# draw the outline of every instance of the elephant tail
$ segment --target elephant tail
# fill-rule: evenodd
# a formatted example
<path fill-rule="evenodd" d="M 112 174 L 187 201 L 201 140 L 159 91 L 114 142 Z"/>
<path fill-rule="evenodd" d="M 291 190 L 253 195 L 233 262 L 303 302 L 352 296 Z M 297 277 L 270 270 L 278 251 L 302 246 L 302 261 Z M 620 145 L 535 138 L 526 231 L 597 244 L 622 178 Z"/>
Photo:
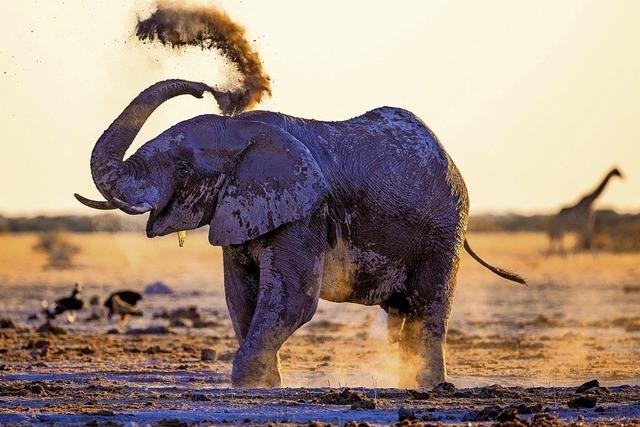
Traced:
<path fill-rule="evenodd" d="M 499 276 L 511 281 L 519 283 L 527 286 L 526 280 L 521 276 L 517 274 L 501 268 L 493 266 L 489 264 L 473 251 L 465 237 L 464 243 L 464 247 L 468 254 L 475 260 L 483 266 Z"/>

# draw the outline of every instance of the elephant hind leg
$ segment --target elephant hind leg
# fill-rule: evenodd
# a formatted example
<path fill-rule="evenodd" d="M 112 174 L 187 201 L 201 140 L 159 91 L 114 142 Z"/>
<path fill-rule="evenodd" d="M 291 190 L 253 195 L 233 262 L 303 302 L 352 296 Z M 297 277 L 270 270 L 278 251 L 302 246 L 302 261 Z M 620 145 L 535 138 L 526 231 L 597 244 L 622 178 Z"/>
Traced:
<path fill-rule="evenodd" d="M 407 388 L 416 388 L 428 389 L 432 388 L 440 383 L 445 382 L 447 377 L 445 359 L 446 320 L 442 322 L 442 316 L 433 311 L 427 314 L 410 317 L 406 320 L 400 342 L 400 354 L 402 366 L 400 378 L 400 386 Z"/>
<path fill-rule="evenodd" d="M 380 307 L 387 313 L 387 337 L 390 344 L 394 344 L 400 342 L 406 320 L 407 306 L 406 297 L 403 295 L 394 295 L 384 302 Z"/>
<path fill-rule="evenodd" d="M 388 339 L 391 344 L 399 342 L 401 338 L 403 332 L 406 316 L 398 308 L 390 307 L 387 311 L 387 323 Z"/>
<path fill-rule="evenodd" d="M 400 351 L 402 367 L 401 372 L 401 386 L 410 387 L 431 388 L 446 380 L 445 346 L 447 325 L 450 312 L 460 254 L 451 247 L 451 251 L 427 262 L 407 285 L 407 291 L 411 295 L 408 299 L 410 307 L 406 317 L 400 341 Z"/>

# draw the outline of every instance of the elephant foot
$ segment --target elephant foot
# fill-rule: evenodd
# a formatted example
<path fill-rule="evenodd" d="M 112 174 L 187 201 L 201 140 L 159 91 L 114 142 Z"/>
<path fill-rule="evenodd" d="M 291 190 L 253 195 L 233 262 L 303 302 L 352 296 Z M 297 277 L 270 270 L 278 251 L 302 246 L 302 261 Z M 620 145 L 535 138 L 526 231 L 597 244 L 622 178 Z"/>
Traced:
<path fill-rule="evenodd" d="M 239 350 L 234 359 L 231 377 L 233 387 L 246 388 L 273 388 L 282 386 L 282 381 L 279 364 L 279 359 L 278 355 L 272 356 L 244 357 Z"/>
<path fill-rule="evenodd" d="M 440 331 L 434 332 L 433 322 L 419 320 L 406 322 L 401 335 L 400 350 L 402 370 L 400 374 L 401 385 L 405 387 L 409 386 L 416 387 L 422 390 L 430 390 L 439 384 L 446 382 L 446 372 L 444 344 L 445 334 Z"/>
<path fill-rule="evenodd" d="M 438 385 L 446 382 L 447 377 L 444 369 L 439 366 L 435 367 L 426 367 L 422 365 L 421 361 L 414 361 L 414 363 L 403 365 L 400 375 L 399 388 L 411 389 L 430 390 Z"/>
<path fill-rule="evenodd" d="M 434 373 L 430 372 L 428 373 L 418 374 L 418 385 L 420 389 L 427 390 L 432 390 L 437 386 L 441 384 L 446 383 L 446 374 L 443 372 L 436 372 Z"/>

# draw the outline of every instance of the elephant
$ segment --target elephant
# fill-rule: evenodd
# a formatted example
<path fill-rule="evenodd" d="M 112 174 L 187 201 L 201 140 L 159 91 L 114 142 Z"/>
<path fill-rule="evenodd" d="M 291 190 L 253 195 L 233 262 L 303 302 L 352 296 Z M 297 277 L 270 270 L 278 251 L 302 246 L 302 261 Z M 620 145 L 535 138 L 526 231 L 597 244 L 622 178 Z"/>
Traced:
<path fill-rule="evenodd" d="M 203 83 L 175 79 L 158 82 L 139 93 L 95 143 L 90 160 L 92 178 L 105 201 L 95 201 L 76 194 L 77 200 L 94 209 L 119 209 L 128 214 L 149 213 L 145 234 L 150 238 L 209 225 L 208 238 L 211 245 L 222 246 L 225 298 L 239 346 L 233 361 L 231 380 L 234 387 L 275 387 L 283 385 L 278 352 L 286 339 L 314 316 L 319 299 L 379 306 L 388 313 L 389 338 L 398 342 L 403 369 L 400 380 L 403 386 L 429 388 L 446 381 L 444 345 L 462 247 L 486 268 L 507 279 L 525 284 L 521 276 L 488 264 L 472 251 L 465 237 L 469 207 L 468 193 L 459 171 L 433 132 L 410 111 L 385 106 L 345 121 L 323 121 L 304 119 L 270 111 L 248 111 L 233 116 L 201 115 L 176 124 L 149 141 L 124 161 L 124 154 L 151 113 L 166 100 L 186 93 L 201 99 L 205 92 L 215 93 L 211 87 Z"/>

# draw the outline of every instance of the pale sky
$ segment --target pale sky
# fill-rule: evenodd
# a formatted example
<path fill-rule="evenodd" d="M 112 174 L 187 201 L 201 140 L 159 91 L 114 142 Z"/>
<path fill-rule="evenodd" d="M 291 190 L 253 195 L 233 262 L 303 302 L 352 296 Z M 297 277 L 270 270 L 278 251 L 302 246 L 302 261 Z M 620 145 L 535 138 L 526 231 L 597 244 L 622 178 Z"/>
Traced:
<path fill-rule="evenodd" d="M 336 120 L 350 118 L 382 105 L 403 107 L 419 115 L 438 136 L 464 175 L 471 199 L 471 213 L 498 212 L 550 212 L 594 186 L 610 167 L 617 164 L 628 177 L 611 185 L 598 205 L 629 211 L 640 211 L 640 0 L 527 1 L 523 0 L 413 1 L 228 1 L 215 1 L 245 28 L 272 79 L 273 97 L 256 108 L 279 111 L 301 117 Z M 95 140 L 140 90 L 165 78 L 182 78 L 224 84 L 227 69 L 216 53 L 193 50 L 177 55 L 162 47 L 148 47 L 132 39 L 136 13 L 150 9 L 152 1 L 47 1 L 24 0 L 2 2 L 3 23 L 0 27 L 0 120 L 2 155 L 0 174 L 0 214 L 55 212 L 91 213 L 72 198 L 75 191 L 98 199 L 89 171 L 89 156 Z M 169 126 L 198 114 L 218 112 L 212 97 L 201 100 L 182 97 L 166 103 L 152 116 L 134 145 L 134 149 Z"/>

